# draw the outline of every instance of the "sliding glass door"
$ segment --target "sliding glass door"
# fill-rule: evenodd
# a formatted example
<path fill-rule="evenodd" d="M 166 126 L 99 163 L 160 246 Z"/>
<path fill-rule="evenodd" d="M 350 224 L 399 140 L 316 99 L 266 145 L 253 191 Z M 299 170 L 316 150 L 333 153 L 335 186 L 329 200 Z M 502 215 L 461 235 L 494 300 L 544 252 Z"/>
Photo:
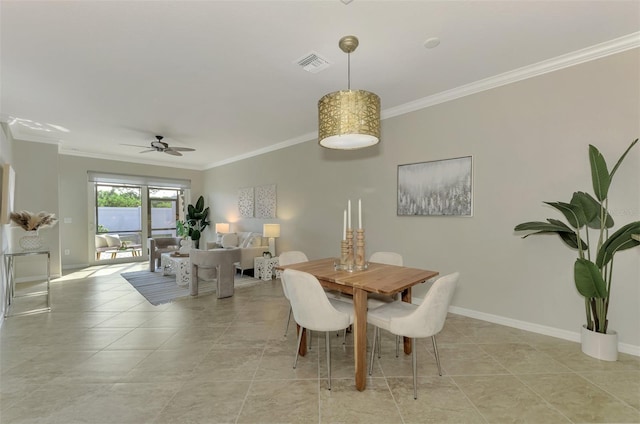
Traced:
<path fill-rule="evenodd" d="M 146 259 L 148 254 L 148 237 L 176 237 L 176 220 L 184 220 L 185 212 L 184 205 L 189 202 L 191 181 L 182 179 L 109 173 L 94 171 L 87 171 L 91 201 L 89 202 L 90 228 L 95 229 L 88 234 L 90 248 L 88 254 L 95 262 L 120 262 Z"/>
<path fill-rule="evenodd" d="M 176 237 L 176 220 L 184 220 L 184 197 L 183 190 L 179 189 L 161 188 L 154 188 L 150 187 L 148 190 L 149 213 L 148 226 L 148 232 L 151 237 Z"/>
<path fill-rule="evenodd" d="M 96 260 L 107 260 L 125 257 L 140 256 L 142 245 L 142 210 L 141 187 L 135 186 L 104 184 L 95 184 L 96 204 L 95 212 L 96 214 L 95 227 Z"/>

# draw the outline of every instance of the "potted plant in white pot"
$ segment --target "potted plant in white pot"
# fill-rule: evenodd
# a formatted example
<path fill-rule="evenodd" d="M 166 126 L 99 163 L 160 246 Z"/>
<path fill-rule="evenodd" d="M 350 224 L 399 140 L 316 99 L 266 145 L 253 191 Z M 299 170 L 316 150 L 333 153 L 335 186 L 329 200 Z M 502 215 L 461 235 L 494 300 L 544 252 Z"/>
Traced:
<path fill-rule="evenodd" d="M 619 251 L 639 246 L 640 221 L 631 222 L 621 227 L 610 235 L 610 229 L 615 225 L 608 211 L 608 194 L 614 175 L 628 153 L 637 143 L 636 138 L 618 160 L 613 169 L 609 172 L 604 158 L 596 147 L 589 145 L 589 156 L 594 197 L 584 192 L 574 192 L 570 202 L 543 202 L 562 212 L 569 225 L 557 219 L 547 219 L 547 222 L 528 222 L 517 225 L 514 230 L 518 232 L 526 231 L 525 238 L 533 234 L 557 234 L 565 244 L 579 253 L 574 265 L 574 280 L 577 290 L 584 298 L 585 303 L 586 321 L 581 333 L 582 351 L 588 355 L 601 359 L 613 361 L 617 360 L 617 334 L 609 328 L 607 317 L 612 286 L 614 255 Z M 597 238 L 590 237 L 590 232 L 595 232 Z"/>
<path fill-rule="evenodd" d="M 200 239 L 204 230 L 210 223 L 208 220 L 209 211 L 209 207 L 204 208 L 204 200 L 203 196 L 200 196 L 195 205 L 190 204 L 187 208 L 186 223 L 188 230 L 188 235 L 192 240 L 192 244 L 194 248 L 198 249 Z"/>

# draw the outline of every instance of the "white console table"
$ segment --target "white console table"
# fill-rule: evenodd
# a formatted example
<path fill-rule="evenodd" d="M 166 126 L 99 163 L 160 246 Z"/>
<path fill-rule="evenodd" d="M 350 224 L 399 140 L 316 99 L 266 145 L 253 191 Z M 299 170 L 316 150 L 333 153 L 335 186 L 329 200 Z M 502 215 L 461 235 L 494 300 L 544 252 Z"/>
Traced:
<path fill-rule="evenodd" d="M 36 250 L 24 250 L 20 249 L 4 252 L 5 280 L 6 284 L 4 312 L 4 317 L 25 315 L 51 311 L 50 284 L 50 250 L 47 248 L 41 248 Z M 39 291 L 20 294 L 16 293 L 14 270 L 14 258 L 25 256 L 43 256 L 46 260 L 46 289 Z M 33 296 L 46 296 L 46 307 L 28 310 L 12 314 L 10 310 L 14 305 L 16 298 L 25 297 L 31 297 Z"/>
<path fill-rule="evenodd" d="M 277 257 L 268 258 L 262 257 L 255 257 L 254 260 L 254 277 L 266 281 L 272 280 L 273 276 L 275 267 L 279 265 L 279 258 Z"/>
<path fill-rule="evenodd" d="M 161 256 L 161 267 L 163 275 L 176 274 L 176 285 L 183 287 L 188 287 L 190 283 L 190 260 L 189 256 L 173 256 L 173 253 L 163 253 Z"/>

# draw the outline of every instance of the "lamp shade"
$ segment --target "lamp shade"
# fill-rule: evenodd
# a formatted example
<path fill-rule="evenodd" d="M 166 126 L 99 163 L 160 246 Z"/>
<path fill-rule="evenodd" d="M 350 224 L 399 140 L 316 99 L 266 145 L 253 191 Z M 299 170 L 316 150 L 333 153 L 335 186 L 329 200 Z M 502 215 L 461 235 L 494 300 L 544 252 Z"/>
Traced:
<path fill-rule="evenodd" d="M 327 148 L 348 150 L 362 148 L 378 144 L 380 137 L 380 97 L 374 93 L 363 90 L 344 90 L 326 94 L 318 101 L 318 126 L 319 130 L 318 139 L 320 145 Z"/>
<path fill-rule="evenodd" d="M 263 224 L 263 237 L 273 238 L 277 238 L 280 237 L 280 224 Z"/>
<path fill-rule="evenodd" d="M 215 229 L 216 233 L 229 233 L 230 229 L 230 224 L 228 223 L 216 223 L 215 225 Z"/>

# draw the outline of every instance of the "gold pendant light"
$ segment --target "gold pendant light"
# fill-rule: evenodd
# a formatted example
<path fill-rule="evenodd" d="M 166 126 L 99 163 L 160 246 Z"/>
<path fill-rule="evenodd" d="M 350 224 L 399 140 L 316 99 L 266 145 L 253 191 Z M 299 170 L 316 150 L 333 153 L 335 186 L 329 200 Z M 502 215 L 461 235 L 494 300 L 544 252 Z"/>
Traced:
<path fill-rule="evenodd" d="M 348 54 L 348 89 L 330 93 L 322 97 L 318 102 L 319 132 L 318 140 L 320 145 L 326 148 L 348 150 L 363 148 L 377 144 L 380 138 L 380 98 L 374 93 L 362 90 L 350 90 L 350 53 L 356 50 L 359 42 L 356 36 L 345 36 L 339 40 L 339 46 L 342 51 Z"/>

